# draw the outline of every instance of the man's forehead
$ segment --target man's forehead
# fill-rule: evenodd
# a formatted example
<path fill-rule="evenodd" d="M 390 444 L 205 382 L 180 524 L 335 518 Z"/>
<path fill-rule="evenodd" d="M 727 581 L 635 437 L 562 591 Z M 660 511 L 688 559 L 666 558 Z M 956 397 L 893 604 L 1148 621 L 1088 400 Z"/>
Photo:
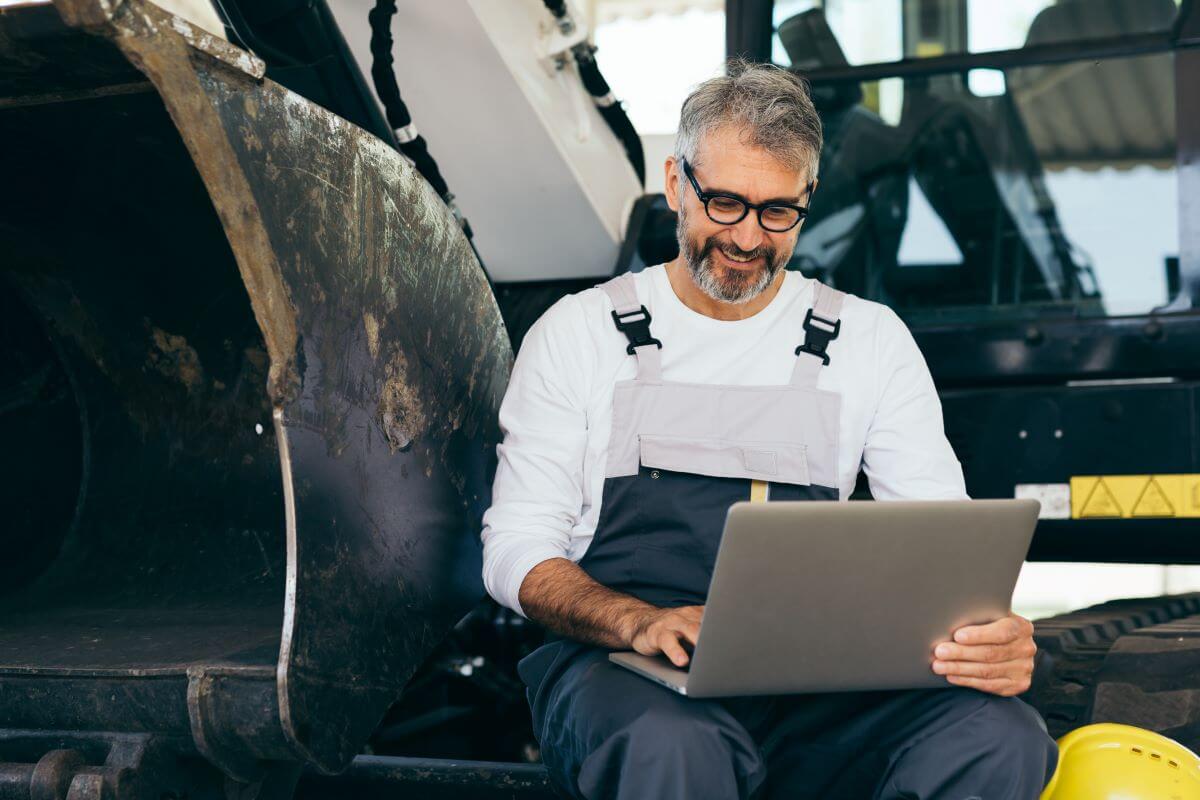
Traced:
<path fill-rule="evenodd" d="M 810 181 L 807 169 L 787 164 L 765 149 L 752 144 L 741 131 L 719 128 L 702 137 L 697 145 L 693 167 L 702 173 L 708 190 L 738 191 L 738 187 L 765 190 L 774 189 L 793 194 L 803 191 Z"/>

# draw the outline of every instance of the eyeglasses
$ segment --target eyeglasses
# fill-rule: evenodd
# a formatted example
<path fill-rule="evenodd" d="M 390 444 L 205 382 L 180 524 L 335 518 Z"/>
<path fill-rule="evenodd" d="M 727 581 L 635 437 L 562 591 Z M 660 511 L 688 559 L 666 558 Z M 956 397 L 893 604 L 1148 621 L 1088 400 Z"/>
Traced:
<path fill-rule="evenodd" d="M 744 219 L 751 209 L 756 211 L 759 225 L 768 232 L 781 233 L 789 231 L 806 218 L 809 212 L 808 207 L 776 202 L 761 204 L 755 204 L 735 195 L 720 193 L 709 193 L 702 190 L 695 177 L 686 159 L 681 159 L 682 167 L 694 190 L 698 199 L 703 203 L 707 216 L 714 222 L 724 225 L 734 225 Z M 805 194 L 810 196 L 817 182 L 813 181 L 808 184 Z"/>

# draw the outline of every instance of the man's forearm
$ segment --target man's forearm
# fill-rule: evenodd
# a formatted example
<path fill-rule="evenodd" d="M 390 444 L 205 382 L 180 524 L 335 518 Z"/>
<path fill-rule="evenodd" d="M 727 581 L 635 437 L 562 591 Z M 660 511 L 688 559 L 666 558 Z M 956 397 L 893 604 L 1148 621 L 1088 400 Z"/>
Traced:
<path fill-rule="evenodd" d="M 519 590 L 519 602 L 526 615 L 554 632 L 575 640 L 615 649 L 628 649 L 638 628 L 658 610 L 655 606 L 601 585 L 568 558 L 553 558 L 538 564 L 527 574 Z"/>

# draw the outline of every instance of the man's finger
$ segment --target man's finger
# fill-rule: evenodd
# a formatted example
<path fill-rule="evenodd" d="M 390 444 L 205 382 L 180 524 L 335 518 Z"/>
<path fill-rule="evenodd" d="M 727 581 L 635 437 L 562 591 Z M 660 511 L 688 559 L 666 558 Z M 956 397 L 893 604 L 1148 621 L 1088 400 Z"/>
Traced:
<path fill-rule="evenodd" d="M 953 675 L 989 679 L 998 679 L 1005 678 L 1016 680 L 1030 677 L 1032 670 L 1032 661 L 1028 659 L 1017 659 L 1010 661 L 995 663 L 983 663 L 967 661 L 945 661 L 937 660 L 933 662 L 932 668 L 935 673 L 949 677 Z"/>
<path fill-rule="evenodd" d="M 1023 658 L 1032 658 L 1037 651 L 1032 639 L 1025 639 L 1005 644 L 964 645 L 948 642 L 940 644 L 934 650 L 935 659 L 945 661 L 1001 662 Z"/>
<path fill-rule="evenodd" d="M 1015 616 L 1009 616 L 984 625 L 965 626 L 955 631 L 953 638 L 956 643 L 967 645 L 1000 644 L 1006 644 L 1032 634 L 1032 625 L 1025 619 Z"/>
<path fill-rule="evenodd" d="M 658 644 L 661 650 L 675 666 L 682 668 L 686 666 L 689 660 L 688 654 L 680 644 L 678 640 L 675 632 L 667 631 L 659 635 L 658 640 Z"/>
<path fill-rule="evenodd" d="M 685 622 L 678 627 L 678 631 L 693 646 L 697 643 L 701 627 L 699 623 L 691 622 Z"/>
<path fill-rule="evenodd" d="M 1022 693 L 1029 688 L 1028 680 L 1016 682 L 1008 679 L 989 679 L 959 676 L 947 676 L 947 681 L 957 686 L 976 689 L 984 692 L 1001 696 L 1014 696 Z"/>

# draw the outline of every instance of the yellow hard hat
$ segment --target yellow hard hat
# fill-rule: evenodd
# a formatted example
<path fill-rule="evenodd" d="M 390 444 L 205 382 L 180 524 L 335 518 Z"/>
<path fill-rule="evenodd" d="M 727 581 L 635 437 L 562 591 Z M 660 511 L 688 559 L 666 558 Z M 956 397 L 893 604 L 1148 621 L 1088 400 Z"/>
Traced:
<path fill-rule="evenodd" d="M 1105 723 L 1086 726 L 1072 731 L 1059 740 L 1059 762 L 1055 773 L 1040 800 L 1200 800 L 1200 757 L 1178 743 L 1154 732 L 1126 725 Z"/>

